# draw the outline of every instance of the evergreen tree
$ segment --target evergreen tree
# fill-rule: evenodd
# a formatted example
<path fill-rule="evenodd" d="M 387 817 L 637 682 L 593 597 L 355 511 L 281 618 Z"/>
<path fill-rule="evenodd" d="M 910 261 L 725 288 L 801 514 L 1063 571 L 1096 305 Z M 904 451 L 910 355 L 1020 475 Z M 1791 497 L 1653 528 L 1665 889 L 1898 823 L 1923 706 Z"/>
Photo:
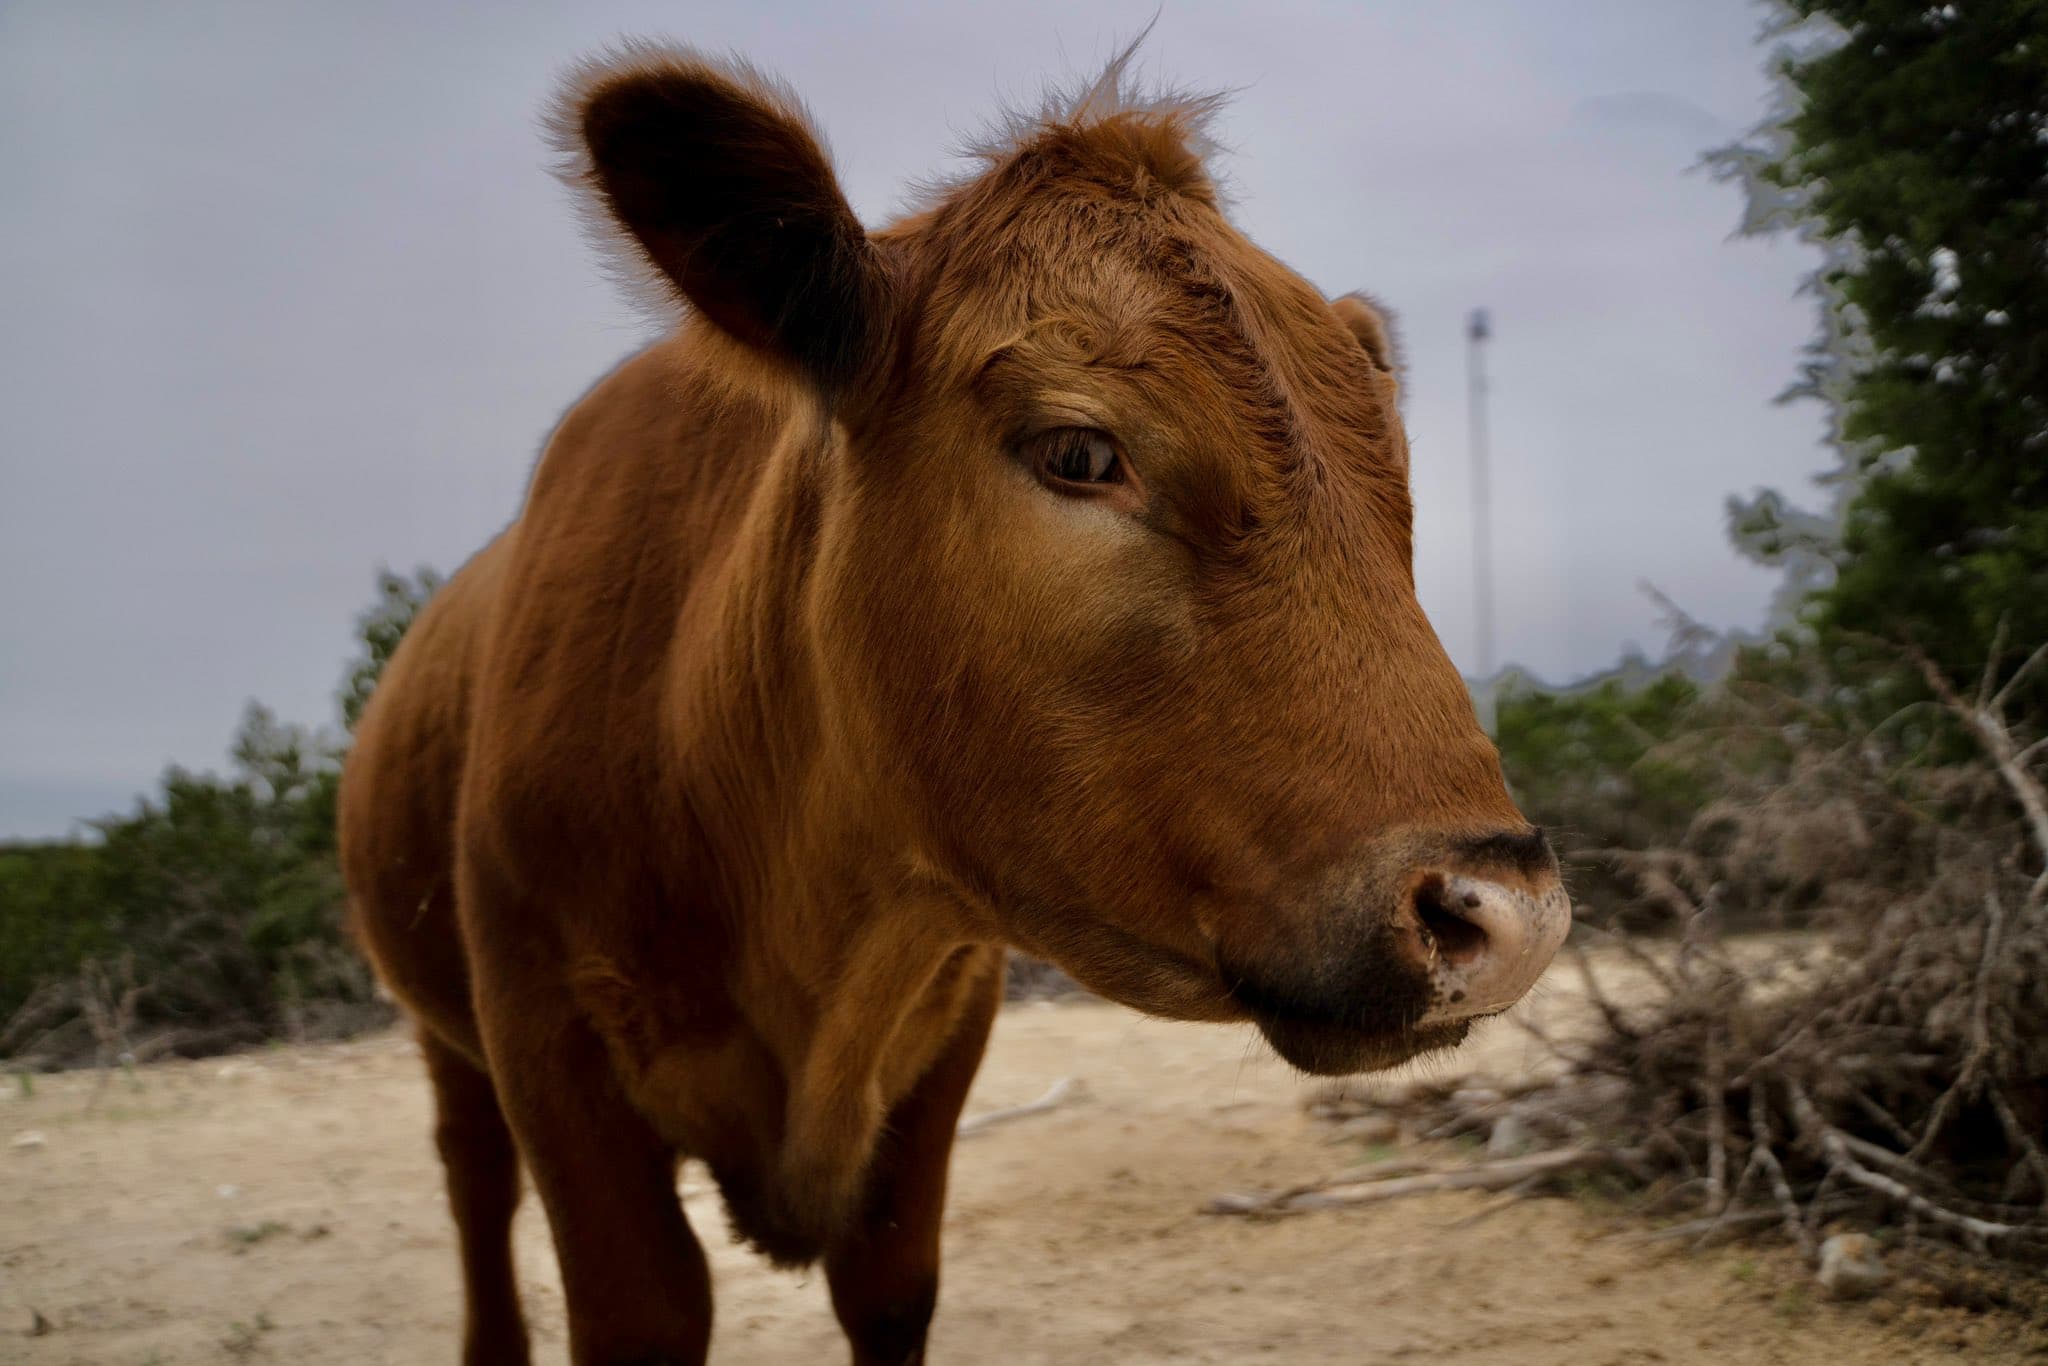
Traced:
<path fill-rule="evenodd" d="M 0 845 L 0 1057 L 16 1051 L 66 1060 L 87 1056 L 86 1001 L 95 981 L 133 988 L 136 1030 L 171 1047 L 201 1051 L 285 1033 L 351 1029 L 383 1018 L 367 968 L 348 945 L 335 835 L 336 797 L 344 748 L 331 731 L 283 723 L 261 703 L 250 702 L 231 745 L 227 776 L 169 768 L 155 794 L 138 798 L 131 812 L 92 821 L 97 840 Z M 425 568 L 410 577 L 381 571 L 375 602 L 356 619 L 358 654 L 348 667 L 336 701 L 351 731 L 379 676 L 440 576 Z"/>
<path fill-rule="evenodd" d="M 357 635 L 363 649 L 344 679 L 338 698 L 344 724 L 352 734 L 378 678 L 419 611 L 444 580 L 435 570 L 422 566 L 411 578 L 387 569 L 378 571 L 378 599 L 357 618 Z"/>
<path fill-rule="evenodd" d="M 1781 106 L 1751 144 L 1716 154 L 1718 167 L 1751 189 L 1746 231 L 1794 231 L 1821 246 L 1821 328 L 1794 394 L 1827 401 L 1844 465 L 1828 479 L 1838 493 L 1830 515 L 1801 514 L 1774 492 L 1731 508 L 1737 542 L 1762 559 L 1792 569 L 1787 597 L 1836 671 L 1882 709 L 1919 690 L 1916 678 L 1883 661 L 1897 642 L 1918 644 L 1958 681 L 1976 678 L 2003 629 L 2009 649 L 2048 642 L 2048 158 L 2048 0 L 1971 0 L 1950 4 L 1880 0 L 1777 0 Z M 2036 685 L 2020 703 L 2023 721 L 2048 714 L 2048 686 Z"/>

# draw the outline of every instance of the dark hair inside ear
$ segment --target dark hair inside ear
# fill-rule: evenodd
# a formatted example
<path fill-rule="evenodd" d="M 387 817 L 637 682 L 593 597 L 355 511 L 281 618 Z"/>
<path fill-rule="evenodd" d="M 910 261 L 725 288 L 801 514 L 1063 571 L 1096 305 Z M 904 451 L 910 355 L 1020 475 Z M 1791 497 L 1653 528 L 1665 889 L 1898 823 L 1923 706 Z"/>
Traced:
<path fill-rule="evenodd" d="M 799 115 L 773 92 L 744 85 L 707 64 L 676 61 L 643 64 L 593 82 L 583 100 L 578 127 L 589 158 L 589 179 L 619 223 L 692 306 L 739 340 L 793 363 L 828 390 L 846 384 L 864 363 L 879 310 L 879 266 L 864 230 L 847 204 L 821 146 Z"/>

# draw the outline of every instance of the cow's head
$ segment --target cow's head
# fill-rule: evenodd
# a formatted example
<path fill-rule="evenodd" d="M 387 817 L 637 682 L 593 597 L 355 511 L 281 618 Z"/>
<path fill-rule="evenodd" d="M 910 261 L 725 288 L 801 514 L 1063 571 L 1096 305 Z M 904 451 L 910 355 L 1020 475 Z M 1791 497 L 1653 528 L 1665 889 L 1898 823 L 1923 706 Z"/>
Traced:
<path fill-rule="evenodd" d="M 1515 808 L 1462 683 L 1419 606 L 1413 584 L 1408 459 L 1387 327 L 1367 301 L 1326 298 L 1231 227 L 1199 157 L 1201 106 L 1124 99 L 1120 67 L 1062 111 L 1025 123 L 923 211 L 877 234 L 861 228 L 794 99 L 752 74 L 676 51 L 637 49 L 578 75 L 562 108 L 575 171 L 661 283 L 818 400 L 815 559 L 797 621 L 815 665 L 826 729 L 857 749 L 923 862 L 999 933 L 1111 998 L 1170 1016 L 1254 1019 L 1284 1057 L 1311 1072 L 1360 1071 L 1452 1043 L 1527 992 L 1564 937 L 1570 914 L 1551 849 Z"/>

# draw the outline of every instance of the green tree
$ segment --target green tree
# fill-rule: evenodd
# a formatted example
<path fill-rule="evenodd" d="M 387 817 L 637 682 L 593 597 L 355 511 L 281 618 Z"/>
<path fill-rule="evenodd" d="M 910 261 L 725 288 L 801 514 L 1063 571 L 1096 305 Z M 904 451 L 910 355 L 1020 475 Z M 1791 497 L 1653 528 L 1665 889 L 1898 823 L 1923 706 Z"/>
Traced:
<path fill-rule="evenodd" d="M 1816 249 L 1822 263 L 1811 279 L 1820 325 L 1787 396 L 1822 402 L 1840 463 L 1821 480 L 1831 505 L 1807 512 L 1771 489 L 1729 507 L 1737 547 L 1785 572 L 1771 636 L 1733 652 L 1731 676 L 1701 697 L 1678 674 L 1632 689 L 1624 678 L 1562 693 L 1527 692 L 1500 700 L 1496 735 L 1512 786 L 1531 817 L 1553 827 L 1582 870 L 1581 901 L 1622 905 L 1632 889 L 1589 856 L 1600 850 L 1669 847 L 1736 782 L 1761 787 L 1787 779 L 1813 734 L 1863 734 L 1901 765 L 1955 757 L 1975 748 L 1941 708 L 1907 707 L 1930 693 L 1904 644 L 1924 649 L 1953 679 L 1972 687 L 2003 637 L 2008 657 L 2048 641 L 2048 196 L 2048 0 L 1987 0 L 1933 5 L 1892 0 L 1773 0 L 1777 102 L 1753 138 L 1710 159 L 1748 192 L 1744 231 L 1793 233 Z M 2024 734 L 2048 721 L 2048 669 L 2009 710 Z"/>
<path fill-rule="evenodd" d="M 131 811 L 92 822 L 97 840 L 0 847 L 0 1048 L 60 1059 L 90 1056 L 84 1016 L 96 983 L 104 991 L 110 964 L 125 964 L 118 981 L 138 987 L 133 1023 L 137 1033 L 182 1050 L 203 1050 L 285 1033 L 344 1031 L 383 1019 L 367 969 L 348 945 L 334 829 L 339 773 L 346 746 L 329 731 L 285 723 L 260 703 L 250 702 L 231 744 L 227 774 L 195 774 L 173 766 Z M 336 701 L 351 729 L 389 657 L 440 578 L 424 568 L 411 577 L 380 572 L 376 600 L 357 620 L 358 655 L 349 665 Z"/>
<path fill-rule="evenodd" d="M 119 943 L 119 927 L 111 910 L 95 897 L 96 847 L 73 840 L 0 845 L 0 1028 L 4 1026 L 40 983 L 71 974 L 86 958 L 109 955 Z"/>
<path fill-rule="evenodd" d="M 362 649 L 345 678 L 338 698 L 344 724 L 352 734 L 382 671 L 418 613 L 444 581 L 436 571 L 423 565 L 410 577 L 386 569 L 378 571 L 377 600 L 357 618 L 357 633 Z"/>
<path fill-rule="evenodd" d="M 1720 170 L 1750 187 L 1749 231 L 1794 231 L 1821 247 L 1821 329 L 1793 395 L 1815 395 L 1828 403 L 1844 466 L 1831 477 L 1838 498 L 1832 516 L 1812 518 L 1771 492 L 1732 508 L 1737 540 L 1765 560 L 1797 568 L 1824 561 L 1829 572 L 1794 576 L 1790 603 L 1825 655 L 1877 711 L 1919 694 L 1920 682 L 1871 641 L 1917 643 L 1958 681 L 1976 677 L 2002 629 L 2020 647 L 2048 641 L 2048 251 L 2048 0 L 1777 0 L 1781 107 L 1750 144 L 1716 154 Z M 2021 703 L 2022 720 L 2048 712 L 2048 687 L 2037 686 Z"/>
<path fill-rule="evenodd" d="M 1604 918 L 1632 898 L 1605 854 L 1616 849 L 1640 849 L 1676 843 L 1707 795 L 1692 764 L 1669 748 L 1693 720 L 1700 689 L 1681 673 L 1669 672 L 1636 686 L 1614 677 L 1568 691 L 1513 689 L 1497 699 L 1495 737 L 1510 786 L 1525 815 L 1548 829 L 1573 868 L 1573 893 L 1581 912 Z"/>

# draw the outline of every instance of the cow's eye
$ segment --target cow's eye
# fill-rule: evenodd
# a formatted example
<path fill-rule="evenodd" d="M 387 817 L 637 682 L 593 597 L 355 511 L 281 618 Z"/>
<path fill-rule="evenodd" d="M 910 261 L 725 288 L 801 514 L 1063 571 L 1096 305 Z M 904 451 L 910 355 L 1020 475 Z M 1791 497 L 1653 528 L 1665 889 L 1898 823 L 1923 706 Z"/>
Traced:
<path fill-rule="evenodd" d="M 1109 436 L 1098 430 L 1082 428 L 1063 428 L 1043 433 L 1031 439 L 1030 451 L 1035 469 L 1041 480 L 1052 487 L 1113 485 L 1125 482 L 1122 461 L 1116 446 Z"/>

